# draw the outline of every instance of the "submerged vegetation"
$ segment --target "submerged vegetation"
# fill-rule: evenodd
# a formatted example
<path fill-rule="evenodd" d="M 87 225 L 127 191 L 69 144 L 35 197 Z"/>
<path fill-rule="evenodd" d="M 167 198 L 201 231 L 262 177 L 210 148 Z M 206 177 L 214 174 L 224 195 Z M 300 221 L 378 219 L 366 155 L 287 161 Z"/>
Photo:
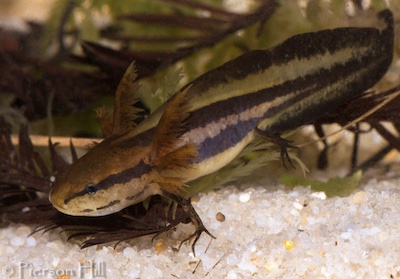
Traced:
<path fill-rule="evenodd" d="M 62 227 L 73 236 L 88 235 L 93 237 L 83 243 L 83 247 L 110 241 L 119 241 L 147 234 L 160 234 L 190 219 L 182 205 L 173 205 L 157 196 L 114 215 L 90 220 L 65 216 L 51 207 L 47 195 L 53 184 L 70 163 L 60 152 L 56 142 L 48 141 L 48 157 L 34 148 L 28 134 L 40 134 L 47 136 L 88 137 L 101 137 L 101 130 L 96 121 L 95 107 L 105 106 L 101 114 L 111 113 L 113 95 L 122 76 L 129 64 L 135 60 L 140 100 L 135 105 L 140 112 L 136 121 L 140 122 L 187 82 L 239 55 L 253 49 L 265 49 L 295 34 L 340 26 L 373 26 L 376 12 L 384 8 L 383 1 L 371 1 L 371 6 L 363 8 L 359 1 L 348 1 L 346 5 L 341 1 L 308 1 L 302 5 L 299 1 L 253 0 L 240 10 L 236 10 L 233 1 L 212 0 L 204 1 L 161 0 L 157 1 L 135 0 L 128 6 L 125 1 L 58 0 L 51 16 L 44 24 L 29 23 L 30 28 L 27 34 L 10 31 L 0 32 L 0 120 L 0 211 L 3 225 L 9 222 L 21 222 L 40 225 L 42 229 Z M 390 122 L 396 131 L 400 128 L 398 116 L 400 86 L 384 79 L 374 91 L 368 92 L 336 113 L 317 119 L 313 123 L 318 137 L 324 137 L 322 125 L 336 123 L 355 134 L 351 172 L 352 176 L 323 183 L 313 180 L 285 176 L 284 181 L 287 185 L 310 185 L 319 191 L 325 191 L 332 195 L 347 193 L 346 189 L 336 188 L 339 183 L 352 189 L 357 186 L 360 176 L 359 169 L 364 169 L 376 163 L 392 150 L 400 148 L 400 139 L 381 123 Z M 279 153 L 270 143 L 260 142 L 249 147 L 240 158 L 218 172 L 194 181 L 190 188 L 193 194 L 218 188 L 249 174 L 279 157 Z M 360 122 L 377 131 L 389 144 L 361 164 L 357 161 L 358 136 L 362 131 L 359 127 Z M 321 149 L 318 167 L 323 168 L 328 164 L 328 142 Z M 78 158 L 72 142 L 68 152 L 73 162 Z M 12 146 L 12 134 L 19 132 L 19 147 Z M 289 155 L 305 170 L 294 149 Z M 372 114 L 363 115 L 381 104 L 386 105 Z M 111 228 L 107 226 L 111 220 L 116 225 Z"/>

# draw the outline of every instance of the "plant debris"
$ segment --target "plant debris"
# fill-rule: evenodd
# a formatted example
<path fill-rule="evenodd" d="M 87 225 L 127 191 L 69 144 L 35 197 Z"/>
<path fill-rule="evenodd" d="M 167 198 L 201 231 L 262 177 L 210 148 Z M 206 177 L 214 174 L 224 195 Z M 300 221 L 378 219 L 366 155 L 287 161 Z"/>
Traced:
<path fill-rule="evenodd" d="M 27 34 L 12 32 L 0 32 L 0 97 L 10 95 L 8 109 L 1 108 L 1 114 L 20 112 L 29 121 L 49 117 L 49 111 L 55 115 L 80 112 L 91 106 L 96 100 L 115 91 L 120 78 L 130 63 L 135 60 L 139 80 L 156 75 L 165 68 L 199 53 L 206 48 L 212 48 L 239 31 L 253 26 L 258 23 L 256 35 L 260 35 L 267 21 L 279 6 L 278 1 L 270 0 L 261 1 L 257 8 L 249 12 L 240 14 L 197 1 L 163 0 L 170 7 L 161 12 L 120 14 L 115 17 L 112 25 L 97 30 L 101 39 L 106 39 L 118 47 L 113 48 L 98 41 L 81 41 L 78 30 L 70 27 L 69 20 L 75 8 L 74 1 L 69 2 L 58 25 L 57 48 L 50 57 L 42 57 L 43 50 L 38 47 L 38 42 L 46 27 L 30 22 L 31 31 Z M 11 222 L 39 225 L 35 231 L 45 231 L 61 227 L 71 238 L 87 237 L 82 244 L 82 248 L 108 242 L 117 242 L 145 235 L 157 235 L 170 231 L 179 224 L 191 222 L 186 205 L 167 201 L 158 196 L 109 216 L 89 218 L 67 216 L 55 210 L 48 200 L 48 193 L 61 174 L 68 168 L 69 164 L 57 151 L 57 144 L 49 140 L 48 149 L 50 156 L 50 163 L 34 148 L 29 136 L 28 125 L 19 128 L 19 145 L 15 148 L 11 141 L 11 133 L 16 130 L 16 123 L 12 126 L 0 116 L 0 214 L 2 227 Z M 344 126 L 358 119 L 348 130 L 356 134 L 362 132 L 356 127 L 359 122 L 368 124 L 388 142 L 387 146 L 363 163 L 357 163 L 357 136 L 354 144 L 352 172 L 369 167 L 380 160 L 393 149 L 400 150 L 400 138 L 382 125 L 383 121 L 390 122 L 398 133 L 400 129 L 398 113 L 400 107 L 399 86 L 380 92 L 368 92 L 339 110 L 312 123 L 320 137 L 324 137 L 322 125 L 336 123 Z M 126 34 L 121 24 L 132 23 L 163 31 L 162 35 L 152 36 Z M 250 173 L 255 168 L 265 164 L 265 160 L 251 161 L 224 169 L 222 173 L 237 173 L 237 168 L 244 169 L 243 175 Z M 221 175 L 202 179 L 223 184 L 232 181 L 229 176 Z M 392 96 L 391 101 L 374 113 L 363 118 L 357 119 Z M 321 169 L 327 165 L 326 152 L 329 144 L 325 142 L 326 148 L 321 152 L 320 161 Z M 149 112 L 148 106 L 139 101 L 136 106 L 144 111 L 142 118 Z M 244 51 L 248 50 L 246 45 L 235 42 L 233 46 Z M 70 149 L 74 161 L 78 158 L 72 143 Z M 348 179 L 353 186 L 356 175 Z M 147 50 L 149 44 L 154 47 Z"/>

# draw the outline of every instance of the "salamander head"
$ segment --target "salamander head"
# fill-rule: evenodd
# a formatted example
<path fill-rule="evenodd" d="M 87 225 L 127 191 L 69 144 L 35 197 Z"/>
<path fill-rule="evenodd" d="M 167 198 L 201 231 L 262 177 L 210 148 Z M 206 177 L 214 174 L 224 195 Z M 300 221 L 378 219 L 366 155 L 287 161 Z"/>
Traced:
<path fill-rule="evenodd" d="M 111 214 L 119 211 L 129 206 L 140 202 L 149 196 L 158 194 L 157 189 L 151 182 L 152 167 L 144 162 L 143 157 L 144 153 L 138 148 L 134 154 L 130 154 L 126 151 L 121 154 L 120 150 L 110 147 L 105 144 L 101 143 L 72 165 L 69 169 L 57 183 L 50 192 L 49 199 L 53 206 L 59 211 L 68 215 L 79 216 L 102 216 Z"/>

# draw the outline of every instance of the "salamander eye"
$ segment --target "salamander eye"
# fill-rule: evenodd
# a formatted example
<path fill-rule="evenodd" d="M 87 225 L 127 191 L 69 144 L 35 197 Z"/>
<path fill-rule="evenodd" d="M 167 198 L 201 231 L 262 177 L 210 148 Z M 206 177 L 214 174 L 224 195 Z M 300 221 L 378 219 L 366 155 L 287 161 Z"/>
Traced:
<path fill-rule="evenodd" d="M 94 184 L 87 184 L 85 188 L 87 194 L 92 196 L 93 195 L 98 191 L 98 186 Z"/>

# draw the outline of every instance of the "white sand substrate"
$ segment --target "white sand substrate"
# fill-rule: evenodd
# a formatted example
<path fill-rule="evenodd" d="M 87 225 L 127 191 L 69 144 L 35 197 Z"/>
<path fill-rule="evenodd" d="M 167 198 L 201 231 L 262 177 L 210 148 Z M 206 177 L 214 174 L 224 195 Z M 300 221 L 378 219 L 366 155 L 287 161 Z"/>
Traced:
<path fill-rule="evenodd" d="M 175 249 L 183 237 L 182 231 L 191 232 L 192 226 L 183 224 L 174 234 L 160 236 L 153 241 L 148 237 L 121 243 L 115 249 L 113 244 L 80 249 L 77 241 L 67 241 L 65 236 L 59 230 L 31 235 L 32 227 L 16 224 L 0 230 L 0 260 L 1 278 L 207 278 L 309 278 L 400 278 L 400 179 L 389 181 L 371 180 L 350 196 L 328 198 L 322 193 L 313 193 L 307 188 L 298 187 L 292 190 L 280 186 L 272 187 L 229 187 L 219 191 L 202 195 L 195 200 L 195 207 L 207 227 L 216 238 L 210 242 L 211 238 L 204 233 L 196 246 L 196 257 L 192 254 L 190 245 L 184 244 L 178 253 Z M 225 217 L 225 221 L 217 221 L 216 214 L 221 212 Z"/>

